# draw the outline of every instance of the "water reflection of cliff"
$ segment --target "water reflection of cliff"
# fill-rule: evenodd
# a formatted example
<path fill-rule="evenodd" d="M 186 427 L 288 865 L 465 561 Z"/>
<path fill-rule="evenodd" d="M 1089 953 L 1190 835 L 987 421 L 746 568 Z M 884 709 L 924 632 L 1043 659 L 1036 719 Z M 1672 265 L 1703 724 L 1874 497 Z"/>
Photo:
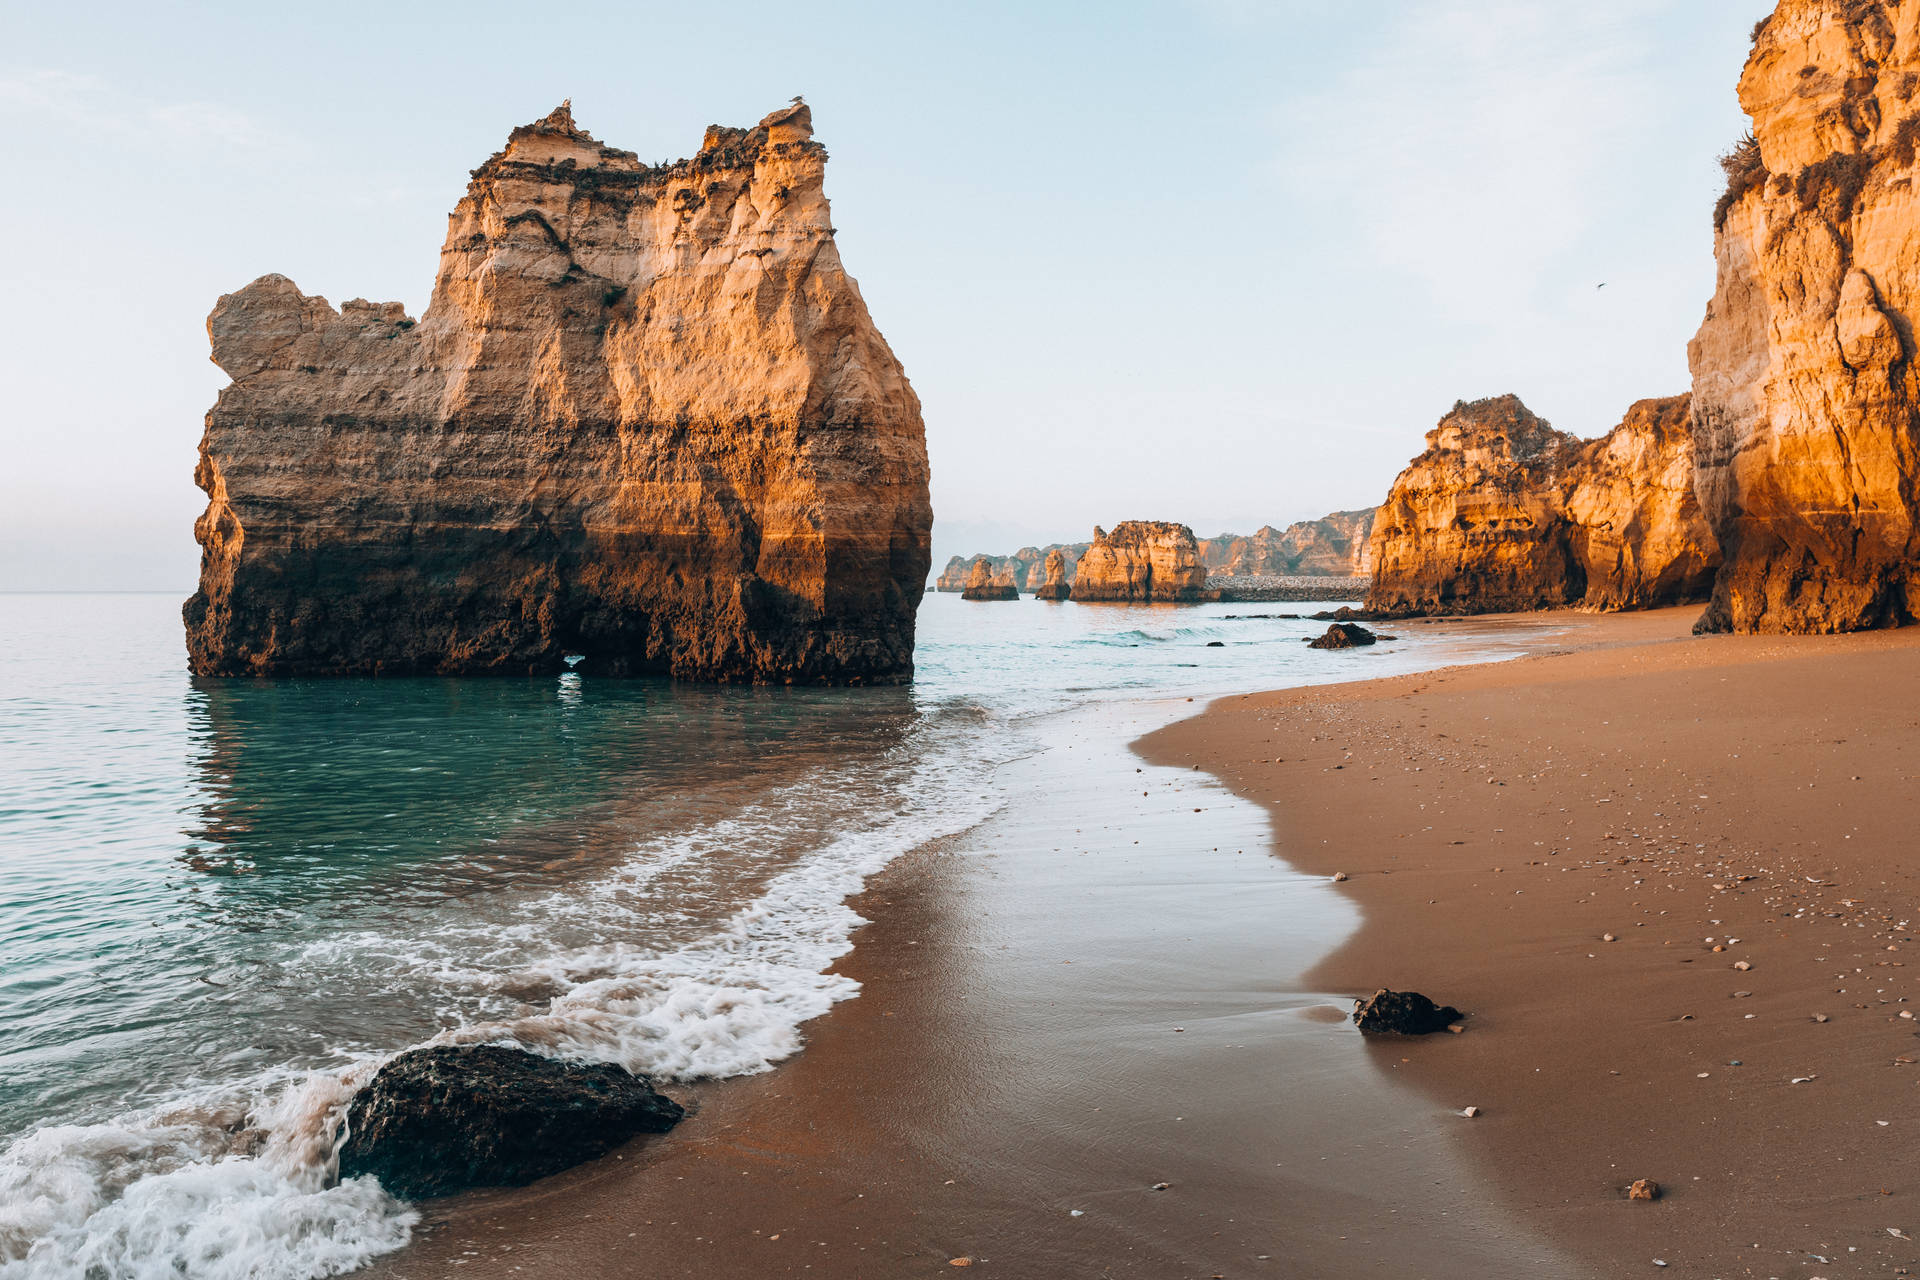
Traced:
<path fill-rule="evenodd" d="M 592 680 L 569 674 L 553 680 L 197 681 L 193 713 L 202 803 L 181 864 L 193 871 L 229 878 L 228 891 L 270 895 L 277 907 L 355 893 L 434 900 L 480 888 L 500 875 L 561 877 L 589 862 L 616 857 L 637 835 L 725 814 L 754 792 L 852 752 L 881 751 L 897 743 L 914 713 L 910 689 L 806 690 L 694 686 L 647 680 Z"/>

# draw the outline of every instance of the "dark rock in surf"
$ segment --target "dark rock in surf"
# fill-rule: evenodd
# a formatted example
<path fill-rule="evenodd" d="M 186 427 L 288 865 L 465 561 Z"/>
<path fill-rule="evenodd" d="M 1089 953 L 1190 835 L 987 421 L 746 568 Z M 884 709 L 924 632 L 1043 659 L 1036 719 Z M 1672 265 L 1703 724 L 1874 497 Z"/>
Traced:
<path fill-rule="evenodd" d="M 374 1174 L 394 1196 L 412 1199 L 443 1195 L 474 1187 L 524 1185 L 610 1151 L 639 1134 L 667 1132 L 684 1116 L 683 1108 L 619 1065 L 566 1063 L 501 1045 L 473 1045 L 420 1048 L 391 1059 L 348 1105 L 348 1137 L 340 1152 L 341 1178 Z"/>
<path fill-rule="evenodd" d="M 1349 622 L 1374 620 L 1374 615 L 1366 609 L 1355 609 L 1349 606 L 1342 606 L 1336 610 L 1316 612 L 1307 616 L 1312 620 Z"/>
<path fill-rule="evenodd" d="M 1325 634 L 1312 640 L 1309 647 L 1317 649 L 1343 649 L 1376 644 L 1377 637 L 1365 628 L 1354 623 L 1336 622 L 1329 626 Z"/>
<path fill-rule="evenodd" d="M 1465 1017 L 1460 1011 L 1450 1006 L 1438 1006 L 1422 994 L 1411 992 L 1398 992 L 1382 988 L 1368 999 L 1356 999 L 1353 1020 L 1361 1032 L 1371 1034 L 1424 1035 L 1443 1031 Z"/>

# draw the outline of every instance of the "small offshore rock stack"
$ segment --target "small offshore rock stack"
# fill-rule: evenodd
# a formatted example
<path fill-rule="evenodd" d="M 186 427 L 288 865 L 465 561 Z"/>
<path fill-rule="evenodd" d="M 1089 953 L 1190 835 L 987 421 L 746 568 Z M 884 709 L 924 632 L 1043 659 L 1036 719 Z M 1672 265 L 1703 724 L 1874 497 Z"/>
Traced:
<path fill-rule="evenodd" d="M 1109 534 L 1098 526 L 1073 580 L 1070 598 L 1078 602 L 1196 602 L 1208 599 L 1206 567 L 1201 563 L 1197 541 L 1189 527 L 1171 522 L 1125 521 Z"/>
<path fill-rule="evenodd" d="M 1715 213 L 1716 290 L 1688 353 L 1693 377 L 1696 489 L 1725 555 L 1701 631 L 1830 632 L 1908 623 L 1920 618 L 1920 376 L 1914 368 L 1914 317 L 1920 314 L 1920 52 L 1920 6 L 1877 0 L 1783 0 L 1759 26 L 1737 90 L 1753 136 L 1723 160 L 1730 182 Z"/>
<path fill-rule="evenodd" d="M 1045 601 L 1067 601 L 1070 597 L 1071 585 L 1067 577 L 1067 564 L 1065 555 L 1061 550 L 1056 549 L 1049 552 L 1042 568 L 1043 579 L 1034 589 L 1035 598 Z"/>
<path fill-rule="evenodd" d="M 556 672 L 574 657 L 589 671 L 732 681 L 887 684 L 911 678 L 915 614 L 929 567 L 928 465 L 919 402 L 840 261 L 822 182 L 826 157 L 803 104 L 773 113 L 752 129 L 710 127 L 695 158 L 653 167 L 580 131 L 565 103 L 480 166 L 452 215 L 430 306 L 417 325 L 397 303 L 348 302 L 339 311 L 272 274 L 220 299 L 208 321 L 214 359 L 233 379 L 207 417 L 195 479 L 209 497 L 195 533 L 203 549 L 200 588 L 184 609 L 192 670 L 201 675 Z"/>
<path fill-rule="evenodd" d="M 1427 448 L 1397 479 L 1370 535 L 1374 574 L 1366 606 L 1375 617 L 1519 611 L 1574 605 L 1608 610 L 1652 607 L 1705 599 L 1719 556 L 1691 487 L 1691 444 L 1686 396 L 1638 402 L 1610 435 L 1588 443 L 1554 429 L 1511 395 L 1457 405 L 1426 438 Z"/>
<path fill-rule="evenodd" d="M 977 557 L 973 563 L 968 582 L 962 593 L 962 600 L 981 601 L 1004 601 L 1017 600 L 1020 594 L 1010 567 L 996 570 L 990 557 Z"/>

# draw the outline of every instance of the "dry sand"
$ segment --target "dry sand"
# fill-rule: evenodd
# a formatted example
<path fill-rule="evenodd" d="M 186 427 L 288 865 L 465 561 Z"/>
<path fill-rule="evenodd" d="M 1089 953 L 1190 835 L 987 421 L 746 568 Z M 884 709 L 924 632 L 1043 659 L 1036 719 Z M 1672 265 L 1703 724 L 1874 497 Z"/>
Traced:
<path fill-rule="evenodd" d="M 1484 1109 L 1454 1130 L 1478 1175 L 1460 1198 L 1496 1197 L 1610 1277 L 1641 1272 L 1700 1277 L 1903 1275 L 1920 1259 L 1920 1223 L 1920 1074 L 1913 961 L 1919 921 L 1920 632 L 1824 638 L 1689 637 L 1687 610 L 1576 622 L 1566 641 L 1582 651 L 1375 683 L 1231 699 L 1145 744 L 1158 761 L 1199 765 L 1272 810 L 1279 854 L 1308 872 L 1343 873 L 1366 922 L 1310 979 L 1329 990 L 1415 989 L 1471 1012 L 1465 1035 L 1369 1044 L 1376 1065 L 1446 1106 Z M 1658 1203 L 1628 1203 L 1620 1191 L 1636 1178 L 1655 1178 L 1667 1192 Z"/>
<path fill-rule="evenodd" d="M 1687 637 L 1691 611 L 1608 618 L 1563 617 L 1555 654 L 1387 681 L 1232 698 L 1144 739 L 1145 765 L 1123 743 L 1194 708 L 1139 707 L 1052 721 L 1044 748 L 1005 779 L 1018 807 L 965 837 L 897 862 L 856 905 L 871 920 L 842 964 L 866 989 L 808 1028 L 808 1050 L 773 1073 L 696 1090 L 699 1112 L 674 1133 L 530 1188 L 435 1203 L 420 1243 L 376 1270 L 384 1277 L 926 1276 L 955 1273 L 1013 1276 L 1888 1276 L 1913 1262 L 1920 1218 L 1912 1145 L 1920 1047 L 1908 1011 L 1920 632 L 1787 641 Z M 1421 990 L 1470 1011 L 1465 1035 L 1365 1043 L 1343 1019 L 1344 998 L 1383 985 Z M 1668 1189 L 1657 1203 L 1626 1202 L 1620 1189 L 1644 1176 Z"/>

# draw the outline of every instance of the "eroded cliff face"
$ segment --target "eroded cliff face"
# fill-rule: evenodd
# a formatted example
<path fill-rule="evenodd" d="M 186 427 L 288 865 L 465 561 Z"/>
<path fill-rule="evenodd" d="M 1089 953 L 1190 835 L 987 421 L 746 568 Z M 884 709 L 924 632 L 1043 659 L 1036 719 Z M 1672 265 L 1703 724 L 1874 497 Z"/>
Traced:
<path fill-rule="evenodd" d="M 1556 430 L 1511 395 L 1457 405 L 1426 438 L 1427 449 L 1397 479 L 1373 526 L 1370 609 L 1385 615 L 1521 611 L 1572 605 L 1601 609 L 1641 608 L 1705 598 L 1717 560 L 1713 539 L 1692 493 L 1687 397 L 1638 402 L 1615 431 L 1590 443 Z"/>
<path fill-rule="evenodd" d="M 961 593 L 963 599 L 974 601 L 1004 601 L 1017 600 L 1020 594 L 1012 565 L 996 568 L 992 558 L 980 556 L 972 562 L 967 584 Z"/>
<path fill-rule="evenodd" d="M 1694 492 L 1690 396 L 1638 401 L 1610 435 L 1584 445 L 1567 478 L 1562 501 L 1574 559 L 1586 586 L 1576 604 L 1601 611 L 1646 608 L 1703 600 L 1710 595 L 1720 552 Z"/>
<path fill-rule="evenodd" d="M 350 301 L 338 311 L 275 275 L 222 298 L 208 320 L 214 360 L 234 379 L 208 415 L 196 477 L 210 501 L 195 530 L 203 549 L 200 591 L 185 606 L 191 665 L 197 674 L 550 672 L 580 654 L 589 670 L 723 680 L 893 683 L 911 676 L 915 609 L 927 575 L 931 516 L 920 405 L 838 256 L 822 182 L 825 159 L 804 105 L 774 113 L 754 129 L 710 128 L 695 158 L 652 168 L 578 130 L 564 104 L 481 165 L 452 215 L 430 306 L 417 325 L 398 305 Z"/>
<path fill-rule="evenodd" d="M 1370 537 L 1376 509 L 1332 513 L 1317 520 L 1297 522 L 1280 531 L 1268 525 L 1247 537 L 1229 533 L 1200 542 L 1202 560 L 1212 572 L 1228 576 L 1364 576 L 1371 572 Z"/>
<path fill-rule="evenodd" d="M 1920 615 L 1919 541 L 1915 527 L 1920 495 L 1913 318 L 1920 303 L 1920 197 L 1914 186 L 1920 129 L 1920 5 L 1882 0 L 1783 0 L 1759 28 L 1738 88 L 1756 140 L 1727 158 L 1730 186 L 1716 214 L 1717 289 L 1689 353 L 1693 376 L 1696 490 L 1726 556 L 1701 630 L 1829 632 L 1908 622 Z"/>
<path fill-rule="evenodd" d="M 1190 602 L 1207 599 L 1207 567 L 1201 562 L 1197 540 L 1188 526 L 1166 522 L 1127 521 L 1117 526 L 1110 535 L 1098 527 L 1073 579 L 1070 598 L 1075 601 Z"/>

